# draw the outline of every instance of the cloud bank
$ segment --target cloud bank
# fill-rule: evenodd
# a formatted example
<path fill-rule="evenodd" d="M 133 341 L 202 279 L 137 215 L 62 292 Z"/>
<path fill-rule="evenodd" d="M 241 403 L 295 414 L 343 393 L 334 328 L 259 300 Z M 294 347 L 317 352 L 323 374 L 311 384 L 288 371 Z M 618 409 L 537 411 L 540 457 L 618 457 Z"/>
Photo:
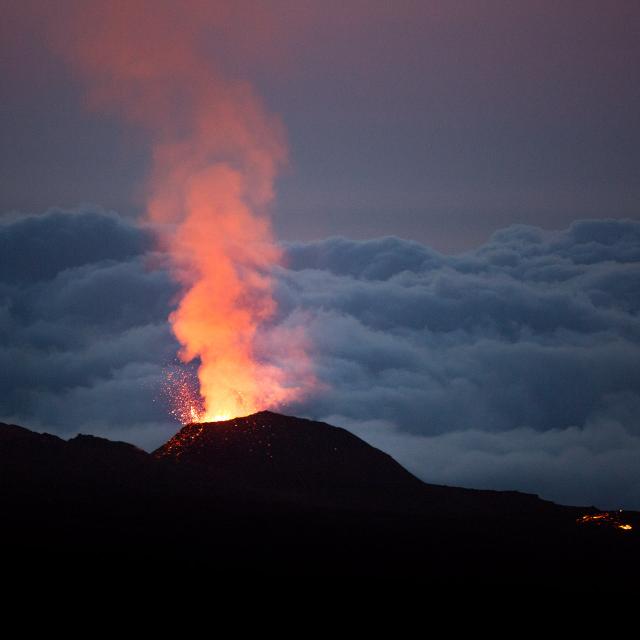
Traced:
<path fill-rule="evenodd" d="M 305 325 L 320 385 L 312 396 L 282 410 L 340 424 L 387 451 L 426 481 L 478 487 L 527 490 L 560 502 L 640 508 L 640 317 L 640 222 L 592 219 L 578 222 L 558 233 L 520 225 L 502 230 L 474 251 L 448 257 L 418 243 L 391 237 L 365 241 L 337 238 L 285 246 L 287 263 L 277 271 L 279 315 L 261 336 L 261 349 L 274 358 L 281 329 Z M 134 441 L 148 448 L 160 443 L 177 426 L 169 421 L 160 393 L 165 368 L 173 362 L 177 346 L 165 321 L 177 291 L 152 249 L 148 234 L 115 214 L 86 210 L 16 218 L 0 225 L 0 419 L 65 434 L 87 431 Z"/>
<path fill-rule="evenodd" d="M 389 452 L 426 481 L 491 488 L 519 488 L 563 502 L 640 507 L 640 321 L 640 223 L 602 220 L 577 222 L 565 231 L 552 233 L 521 225 L 497 232 L 485 245 L 465 254 L 447 257 L 419 244 L 391 237 L 358 243 L 341 238 L 289 246 L 289 268 L 281 273 L 280 304 L 285 313 L 306 313 L 320 379 L 327 383 L 327 390 L 297 410 L 344 425 Z"/>
<path fill-rule="evenodd" d="M 166 319 L 176 287 L 164 270 L 150 268 L 151 237 L 114 214 L 97 210 L 66 212 L 54 210 L 42 215 L 22 217 L 0 226 L 0 419 L 69 436 L 80 431 L 145 442 L 174 432 L 159 394 L 165 365 L 172 362 L 177 348 Z"/>

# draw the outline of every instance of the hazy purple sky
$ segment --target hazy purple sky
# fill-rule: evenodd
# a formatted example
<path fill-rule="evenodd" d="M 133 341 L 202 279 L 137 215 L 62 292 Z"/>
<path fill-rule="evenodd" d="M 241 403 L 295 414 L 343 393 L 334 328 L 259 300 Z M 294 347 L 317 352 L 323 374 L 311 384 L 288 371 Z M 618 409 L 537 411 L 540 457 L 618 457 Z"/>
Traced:
<path fill-rule="evenodd" d="M 349 2 L 295 3 L 275 0 L 273 4 L 273 41 L 261 46 L 274 52 L 264 60 L 243 53 L 251 44 L 212 45 L 212 54 L 225 58 L 229 73 L 254 82 L 271 111 L 281 116 L 288 133 L 291 150 L 290 169 L 280 178 L 275 216 L 278 235 L 285 240 L 309 240 L 336 234 L 364 238 L 390 234 L 415 239 L 444 251 L 466 249 L 481 243 L 495 230 L 514 222 L 561 229 L 578 217 L 640 217 L 640 4 L 631 1 L 427 2 Z M 140 206 L 137 190 L 148 165 L 144 138 L 116 120 L 86 112 L 81 89 L 64 65 L 49 52 L 36 25 L 9 13 L 2 30 L 0 192 L 0 210 L 42 211 L 49 207 L 94 203 L 134 216 Z"/>

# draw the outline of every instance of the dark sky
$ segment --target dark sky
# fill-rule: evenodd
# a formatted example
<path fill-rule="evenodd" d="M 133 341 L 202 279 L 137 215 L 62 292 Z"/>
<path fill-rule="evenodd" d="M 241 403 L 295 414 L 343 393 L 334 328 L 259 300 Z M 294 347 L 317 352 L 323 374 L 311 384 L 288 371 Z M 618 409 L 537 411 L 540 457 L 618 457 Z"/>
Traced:
<path fill-rule="evenodd" d="M 320 386 L 286 411 L 342 425 L 389 452 L 424 480 L 456 485 L 529 491 L 566 503 L 640 508 L 640 219 L 640 5 L 634 2 L 375 2 L 297 2 L 273 0 L 267 17 L 262 3 L 243 2 L 245 26 L 209 46 L 228 76 L 249 80 L 287 129 L 290 164 L 280 177 L 273 218 L 288 261 L 276 272 L 278 315 L 258 336 L 257 350 L 267 359 L 283 328 L 305 326 Z M 83 86 L 45 44 L 46 2 L 7 2 L 0 28 L 0 136 L 0 419 L 69 436 L 82 430 L 155 448 L 176 430 L 160 390 L 178 347 L 167 321 L 178 292 L 149 234 L 138 225 L 150 145 L 144 134 L 113 117 L 86 109 Z"/>

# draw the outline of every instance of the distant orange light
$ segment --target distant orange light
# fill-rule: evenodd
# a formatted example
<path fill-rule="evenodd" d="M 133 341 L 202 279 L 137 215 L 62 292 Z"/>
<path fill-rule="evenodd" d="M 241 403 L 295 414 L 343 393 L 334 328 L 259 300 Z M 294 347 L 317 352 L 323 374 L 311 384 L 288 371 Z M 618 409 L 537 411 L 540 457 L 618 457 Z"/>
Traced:
<path fill-rule="evenodd" d="M 632 525 L 620 520 L 620 513 L 608 512 L 603 512 L 592 514 L 586 514 L 576 519 L 576 522 L 581 525 L 592 525 L 609 527 L 624 531 L 629 531 L 633 529 Z"/>

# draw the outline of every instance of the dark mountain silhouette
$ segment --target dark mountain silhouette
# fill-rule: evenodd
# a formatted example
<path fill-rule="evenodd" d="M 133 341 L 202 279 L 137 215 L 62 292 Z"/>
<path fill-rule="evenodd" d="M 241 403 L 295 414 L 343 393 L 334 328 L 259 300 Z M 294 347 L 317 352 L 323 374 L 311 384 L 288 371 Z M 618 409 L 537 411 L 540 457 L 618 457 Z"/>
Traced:
<path fill-rule="evenodd" d="M 599 519 L 600 527 L 579 526 L 575 519 L 596 510 L 559 506 L 522 493 L 472 490 L 424 484 L 391 458 L 345 430 L 322 423 L 264 412 L 221 423 L 187 425 L 151 455 L 129 444 L 90 436 L 80 436 L 67 440 L 0 422 L 0 519 L 2 544 L 30 557 L 81 551 L 94 557 L 155 559 L 179 548 L 181 563 L 215 566 L 216 570 L 246 570 L 275 573 L 352 573 L 395 574 L 429 572 L 431 576 L 509 579 L 543 579 L 548 575 L 576 581 L 597 573 L 605 580 L 622 580 L 634 565 L 638 569 L 637 513 L 624 514 L 635 529 L 626 532 L 609 525 L 616 519 Z"/>
<path fill-rule="evenodd" d="M 153 461 L 147 453 L 130 444 L 87 435 L 79 435 L 67 441 L 49 434 L 38 434 L 18 426 L 0 423 L 0 485 L 3 489 L 1 497 L 5 499 L 22 495 L 71 497 L 80 495 L 93 496 L 96 492 L 109 495 L 121 493 L 127 494 L 132 490 L 149 489 L 159 476 Z"/>
<path fill-rule="evenodd" d="M 423 488 L 424 484 L 386 454 L 366 443 L 346 430 L 323 423 L 263 411 L 250 416 L 217 423 L 192 424 L 184 427 L 170 440 L 154 452 L 154 457 L 198 465 L 236 484 L 280 490 L 310 491 L 339 489 L 352 487 L 383 490 L 391 487 L 403 491 Z"/>
<path fill-rule="evenodd" d="M 347 430 L 319 422 L 263 411 L 253 415 L 223 422 L 194 424 L 183 427 L 174 437 L 153 453 L 156 458 L 184 466 L 197 468 L 217 486 L 236 491 L 241 490 L 272 499 L 347 507 L 354 509 L 421 510 L 437 508 L 441 513 L 480 511 L 493 514 L 497 510 L 512 513 L 536 512 L 541 509 L 554 510 L 555 506 L 532 495 L 515 492 L 479 491 L 426 484 L 414 476 L 387 454 L 371 446 Z"/>

